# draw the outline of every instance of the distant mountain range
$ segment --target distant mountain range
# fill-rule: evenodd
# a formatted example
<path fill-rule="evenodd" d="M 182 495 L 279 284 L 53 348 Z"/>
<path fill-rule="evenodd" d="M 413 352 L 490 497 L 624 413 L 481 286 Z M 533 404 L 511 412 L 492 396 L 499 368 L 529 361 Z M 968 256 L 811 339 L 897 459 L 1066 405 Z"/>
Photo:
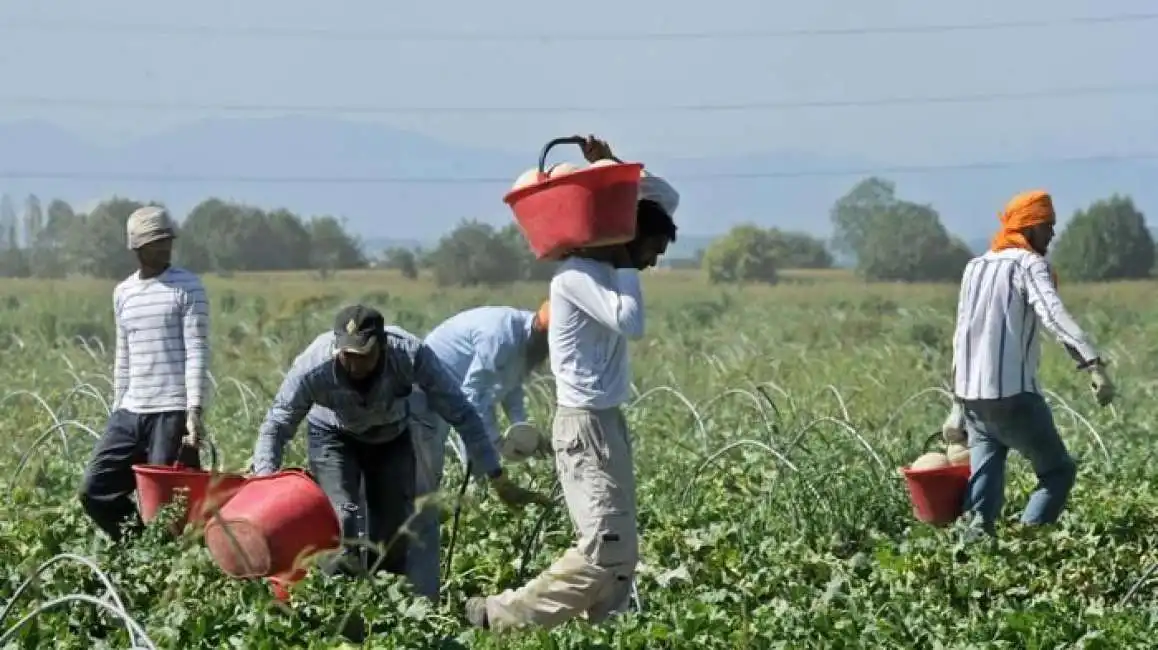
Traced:
<path fill-rule="evenodd" d="M 539 151 L 510 152 L 462 146 L 376 124 L 323 118 L 290 116 L 277 118 L 205 120 L 114 147 L 100 146 L 43 121 L 0 124 L 0 191 L 19 199 L 32 192 L 45 200 L 62 197 L 81 211 L 112 195 L 163 201 L 181 216 L 204 198 L 215 196 L 269 208 L 284 207 L 303 215 L 331 214 L 345 218 L 372 250 L 397 242 L 431 245 L 463 218 L 475 218 L 502 226 L 513 218 L 501 198 L 516 175 L 535 164 Z M 671 255 L 687 256 L 738 222 L 748 222 L 828 236 L 828 208 L 869 171 L 890 166 L 884 162 L 783 151 L 732 157 L 675 158 L 621 150 L 622 157 L 640 159 L 673 182 L 682 193 L 678 221 L 682 235 Z M 949 229 L 982 249 L 996 223 L 996 212 L 1007 197 L 1020 190 L 1041 185 L 1051 189 L 1063 215 L 1114 192 L 1132 195 L 1140 209 L 1158 208 L 1158 165 L 1151 160 L 1113 164 L 1059 165 L 1036 168 L 1016 167 L 886 176 L 896 182 L 902 198 L 935 205 Z M 552 154 L 551 160 L 579 160 L 573 146 Z M 399 177 L 427 179 L 423 182 L 398 182 Z"/>

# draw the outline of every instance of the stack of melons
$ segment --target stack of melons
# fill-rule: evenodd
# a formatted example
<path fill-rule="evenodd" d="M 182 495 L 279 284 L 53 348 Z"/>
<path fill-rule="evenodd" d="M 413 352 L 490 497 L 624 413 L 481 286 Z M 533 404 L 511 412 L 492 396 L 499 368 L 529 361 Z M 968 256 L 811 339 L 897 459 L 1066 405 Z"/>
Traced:
<path fill-rule="evenodd" d="M 553 165 L 548 168 L 546 172 L 540 174 L 537 167 L 528 170 L 519 175 L 512 187 L 513 191 L 521 188 L 526 187 L 550 178 L 554 178 L 575 172 L 584 168 L 565 162 L 561 162 Z M 601 159 L 590 164 L 589 167 L 598 167 L 617 164 L 616 161 L 609 159 Z"/>
<path fill-rule="evenodd" d="M 944 452 L 930 452 L 923 454 L 912 463 L 909 469 L 917 471 L 937 469 L 953 465 L 968 465 L 970 461 L 970 454 L 968 448 L 959 444 L 949 444 Z"/>

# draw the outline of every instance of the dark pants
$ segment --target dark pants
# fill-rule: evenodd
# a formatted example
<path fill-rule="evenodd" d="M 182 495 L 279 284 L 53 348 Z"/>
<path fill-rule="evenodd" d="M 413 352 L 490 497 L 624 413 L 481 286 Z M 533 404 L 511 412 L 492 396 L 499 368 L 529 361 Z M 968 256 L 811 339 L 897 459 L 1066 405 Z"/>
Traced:
<path fill-rule="evenodd" d="M 142 525 L 137 509 L 131 498 L 137 485 L 131 465 L 143 463 L 169 465 L 178 460 L 190 467 L 200 468 L 200 459 L 196 450 L 183 448 L 181 441 L 186 434 L 186 412 L 182 410 L 158 413 L 138 414 L 123 410 L 114 410 L 110 415 L 104 436 L 97 443 L 85 472 L 80 499 L 87 514 L 102 531 L 115 541 L 122 539 L 122 525 L 127 523 L 131 530 L 139 530 Z"/>
<path fill-rule="evenodd" d="M 322 567 L 328 573 L 342 572 L 353 576 L 372 568 L 402 576 L 406 573 L 407 533 L 402 527 L 413 509 L 415 486 L 415 460 L 409 429 L 383 443 L 362 442 L 348 434 L 310 425 L 309 430 L 309 460 L 311 472 L 330 500 L 338 516 L 344 551 Z M 388 547 L 381 554 L 376 550 L 365 550 L 367 545 Z"/>

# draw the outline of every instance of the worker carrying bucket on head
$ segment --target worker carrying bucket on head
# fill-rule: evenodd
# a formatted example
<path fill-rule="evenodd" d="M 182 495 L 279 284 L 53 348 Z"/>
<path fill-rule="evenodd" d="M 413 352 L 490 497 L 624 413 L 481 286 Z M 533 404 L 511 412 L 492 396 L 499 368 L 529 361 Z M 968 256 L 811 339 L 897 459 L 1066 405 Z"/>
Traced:
<path fill-rule="evenodd" d="M 635 484 L 631 442 L 621 405 L 630 398 L 631 373 L 627 342 L 640 339 L 644 332 L 644 309 L 639 272 L 652 267 L 676 238 L 676 227 L 672 219 L 680 198 L 673 188 L 659 177 L 644 173 L 636 209 L 636 237 L 628 243 L 573 251 L 558 266 L 549 286 L 549 360 L 556 382 L 557 407 L 552 430 L 552 444 L 563 495 L 578 537 L 575 544 L 541 574 L 522 587 L 486 597 L 468 599 L 465 615 L 473 625 L 499 630 L 528 626 L 553 627 L 582 614 L 595 623 L 627 608 L 639 552 Z M 610 159 L 619 162 L 605 142 L 591 136 L 581 140 L 587 161 Z"/>
<path fill-rule="evenodd" d="M 483 421 L 433 352 L 413 335 L 397 327 L 386 327 L 382 314 L 368 306 L 356 305 L 342 309 L 336 316 L 333 330 L 318 336 L 292 364 L 260 428 L 253 460 L 253 471 L 262 476 L 279 470 L 284 449 L 303 417 L 307 420 L 309 469 L 336 509 L 344 544 L 343 552 L 324 568 L 329 572 L 363 573 L 358 545 L 351 543 L 367 521 L 366 538 L 371 545 L 385 545 L 385 554 L 369 552 L 368 567 L 404 576 L 408 542 L 402 526 L 412 512 L 415 488 L 415 463 L 408 399 L 415 386 L 423 390 L 430 409 L 454 428 L 465 441 L 477 476 L 485 479 L 504 503 L 517 507 L 535 500 L 538 496 L 511 483 L 503 473 L 496 448 L 487 437 Z M 359 506 L 364 484 L 366 513 Z"/>
<path fill-rule="evenodd" d="M 536 455 L 547 456 L 551 454 L 550 442 L 527 420 L 523 384 L 532 371 L 546 360 L 548 349 L 549 304 L 545 302 L 537 312 L 502 306 L 483 306 L 460 312 L 434 328 L 423 341 L 460 386 L 465 397 L 483 419 L 489 441 L 499 448 L 505 462 L 519 462 Z M 423 390 L 415 390 L 413 412 L 419 498 L 438 492 L 442 479 L 449 426 L 436 412 L 425 407 Z M 428 504 L 415 518 L 416 538 L 412 540 L 409 552 L 410 578 L 419 594 L 436 600 L 439 592 L 440 518 L 435 504 Z M 496 406 L 501 405 L 513 426 L 502 437 L 496 415 Z M 462 441 L 458 437 L 451 439 L 460 459 L 465 465 L 467 455 Z"/>
<path fill-rule="evenodd" d="M 1052 524 L 1061 514 L 1076 477 L 1076 466 L 1057 431 L 1037 376 L 1042 328 L 1058 339 L 1089 379 L 1098 404 L 1105 407 L 1115 394 L 1097 350 L 1063 305 L 1057 290 L 1057 278 L 1044 256 L 1053 237 L 1056 217 L 1051 196 L 1043 191 L 1029 191 L 1013 197 L 1002 212 L 1000 227 L 988 251 L 967 263 L 961 283 L 953 344 L 953 407 L 942 428 L 947 443 L 969 443 L 971 472 L 963 510 L 969 515 L 965 542 L 991 533 L 1002 508 L 1006 459 L 1010 448 L 1024 455 L 1033 467 L 1039 483 L 1022 516 L 1023 524 Z"/>

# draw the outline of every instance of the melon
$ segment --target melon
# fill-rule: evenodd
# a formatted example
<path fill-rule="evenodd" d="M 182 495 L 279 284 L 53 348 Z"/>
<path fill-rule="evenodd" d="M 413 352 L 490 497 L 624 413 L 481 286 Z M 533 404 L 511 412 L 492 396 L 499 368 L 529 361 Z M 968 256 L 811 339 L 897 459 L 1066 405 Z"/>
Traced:
<path fill-rule="evenodd" d="M 615 160 L 609 159 L 600 159 L 590 164 L 589 167 L 597 167 L 610 166 L 618 164 Z"/>
<path fill-rule="evenodd" d="M 520 189 L 534 184 L 541 181 L 545 174 L 541 175 L 537 168 L 532 168 L 520 174 L 514 183 L 512 190 Z"/>
<path fill-rule="evenodd" d="M 538 451 L 541 443 L 541 435 L 537 428 L 527 423 L 517 423 L 512 426 L 503 438 L 500 447 L 500 453 L 506 460 L 516 462 L 528 459 Z"/>
<path fill-rule="evenodd" d="M 579 169 L 578 167 L 570 163 L 562 162 L 551 166 L 548 171 L 548 177 L 553 178 L 573 173 Z"/>
<path fill-rule="evenodd" d="M 944 453 L 936 452 L 928 452 L 917 458 L 909 468 L 916 471 L 936 469 L 945 467 L 949 465 L 948 457 Z"/>
<path fill-rule="evenodd" d="M 958 444 L 949 444 L 946 449 L 946 454 L 949 464 L 954 465 L 968 465 L 970 462 L 970 454 L 969 450 L 966 446 Z"/>

